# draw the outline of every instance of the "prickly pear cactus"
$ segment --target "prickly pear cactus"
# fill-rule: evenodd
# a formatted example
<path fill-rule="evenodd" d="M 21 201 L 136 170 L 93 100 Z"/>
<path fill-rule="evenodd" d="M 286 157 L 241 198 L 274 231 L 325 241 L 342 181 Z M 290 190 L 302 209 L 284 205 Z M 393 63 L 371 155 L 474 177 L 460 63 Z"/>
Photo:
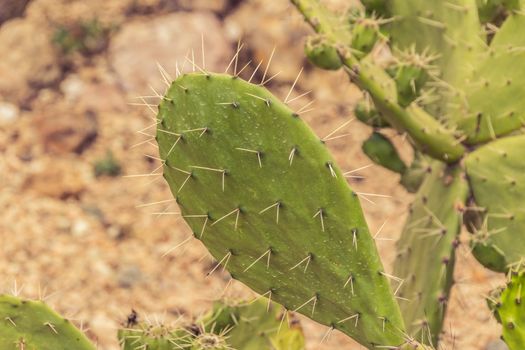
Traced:
<path fill-rule="evenodd" d="M 193 345 L 194 335 L 191 331 L 181 327 L 171 327 L 161 324 L 153 324 L 145 322 L 134 324 L 130 324 L 118 331 L 118 337 L 122 350 L 136 350 L 140 349 L 157 350 L 169 350 L 189 348 Z"/>
<path fill-rule="evenodd" d="M 401 238 L 397 243 L 397 255 L 394 266 L 394 274 L 403 279 L 398 284 L 398 294 L 400 298 L 400 306 L 409 332 L 417 339 L 427 344 L 436 345 L 445 313 L 452 283 L 455 260 L 455 251 L 459 243 L 458 236 L 460 232 L 462 212 L 468 193 L 468 185 L 460 168 L 455 167 L 448 169 L 444 164 L 434 161 L 430 167 L 430 173 L 423 182 L 410 209 L 408 218 L 403 229 Z"/>
<path fill-rule="evenodd" d="M 516 270 L 511 272 L 509 276 L 509 280 L 506 287 L 502 290 L 498 290 L 499 298 L 490 300 L 489 302 L 498 321 L 502 324 L 503 332 L 503 339 L 509 347 L 510 350 L 522 350 L 525 343 L 525 304 L 522 302 L 525 297 L 525 271 Z"/>
<path fill-rule="evenodd" d="M 525 87 L 525 69 L 515 64 L 525 61 L 525 36 L 517 33 L 525 33 L 525 14 L 521 12 L 515 12 L 507 18 L 504 24 L 499 28 L 490 45 L 480 57 L 479 62 L 475 67 L 465 86 L 465 96 L 452 113 L 457 121 L 458 127 L 468 135 L 467 142 L 473 144 L 492 140 L 499 136 L 504 135 L 521 128 L 524 124 L 525 112 L 525 99 L 521 98 Z"/>
<path fill-rule="evenodd" d="M 478 227 L 473 252 L 477 259 L 486 266 L 497 271 L 506 271 L 510 265 L 517 263 L 523 259 L 525 250 L 525 213 L 523 209 L 523 201 L 525 190 L 525 185 L 521 179 L 525 171 L 525 163 L 523 159 L 523 149 L 525 149 L 525 136 L 521 135 L 501 139 L 481 147 L 469 154 L 465 161 L 466 169 L 472 189 L 474 200 L 477 206 L 484 210 L 485 219 L 483 227 Z"/>
<path fill-rule="evenodd" d="M 90 343 L 86 336 L 69 321 L 50 309 L 47 305 L 40 301 L 25 300 L 9 295 L 0 295 L 0 348 L 8 350 L 69 350 L 73 349 L 84 350 L 95 350 L 95 346 Z"/>
<path fill-rule="evenodd" d="M 229 270 L 232 277 L 244 283 L 257 292 L 283 305 L 288 310 L 296 311 L 349 335 L 365 346 L 399 346 L 408 343 L 403 334 L 404 324 L 389 285 L 389 277 L 384 271 L 362 213 L 357 194 L 348 187 L 343 174 L 335 164 L 322 142 L 296 114 L 262 87 L 248 83 L 237 77 L 218 74 L 187 74 L 174 81 L 159 107 L 157 138 L 161 157 L 164 161 L 164 176 L 179 204 L 182 216 L 192 228 L 195 237 L 203 242 L 218 261 Z"/>

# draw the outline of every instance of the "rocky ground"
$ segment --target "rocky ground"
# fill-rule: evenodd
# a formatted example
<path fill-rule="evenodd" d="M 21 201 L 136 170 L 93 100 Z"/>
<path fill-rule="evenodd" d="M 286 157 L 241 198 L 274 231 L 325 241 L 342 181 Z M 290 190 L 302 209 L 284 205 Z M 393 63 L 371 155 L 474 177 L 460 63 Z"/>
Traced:
<path fill-rule="evenodd" d="M 174 216 L 164 215 L 176 209 L 167 187 L 160 176 L 135 177 L 131 175 L 157 173 L 157 150 L 151 140 L 153 114 L 138 96 L 154 96 L 165 88 L 158 65 L 174 76 L 177 69 L 192 69 L 186 57 L 201 63 L 204 46 L 206 69 L 223 71 L 234 54 L 239 38 L 244 44 L 238 67 L 249 63 L 243 73 L 249 76 L 260 60 L 267 62 L 274 46 L 276 50 L 268 74 L 280 73 L 270 84 L 270 89 L 280 96 L 285 96 L 301 67 L 304 71 L 296 87 L 297 94 L 312 91 L 308 96 L 297 101 L 296 109 L 314 100 L 315 109 L 303 117 L 319 135 L 326 135 L 352 113 L 352 107 L 361 96 L 343 74 L 313 69 L 303 58 L 302 43 L 309 30 L 286 1 L 182 0 L 32 0 L 23 13 L 21 8 L 8 9 L 7 1 L 0 2 L 0 50 L 0 277 L 0 289 L 7 291 L 17 289 L 30 298 L 44 295 L 55 308 L 82 324 L 101 349 L 117 349 L 116 328 L 132 308 L 149 317 L 168 320 L 201 313 L 218 297 L 253 297 L 247 287 L 235 282 L 225 290 L 229 277 L 219 271 L 205 278 L 214 263 L 199 242 L 190 242 L 164 256 L 166 252 L 190 235 L 189 229 Z M 500 277 L 480 267 L 471 257 L 467 247 L 462 246 L 458 259 L 457 284 L 453 291 L 443 349 L 484 349 L 499 336 L 499 328 L 486 310 L 483 296 L 501 281 Z M 351 184 L 356 190 L 392 196 L 377 199 L 375 204 L 362 202 L 372 230 L 376 230 L 387 220 L 383 236 L 394 240 L 398 235 L 411 197 L 398 184 L 398 176 L 377 167 L 361 170 L 365 179 Z M 359 147 L 371 130 L 355 122 L 348 129 L 349 137 L 328 142 L 342 169 L 354 169 L 369 164 Z M 308 338 L 309 349 L 357 349 L 361 348 L 342 334 L 334 334 L 321 345 L 326 329 L 300 316 Z M 394 241 L 379 241 L 380 250 L 388 269 L 394 257 Z M 401 138 L 394 136 L 396 142 L 409 153 Z M 156 98 L 146 97 L 146 103 L 156 105 Z"/>

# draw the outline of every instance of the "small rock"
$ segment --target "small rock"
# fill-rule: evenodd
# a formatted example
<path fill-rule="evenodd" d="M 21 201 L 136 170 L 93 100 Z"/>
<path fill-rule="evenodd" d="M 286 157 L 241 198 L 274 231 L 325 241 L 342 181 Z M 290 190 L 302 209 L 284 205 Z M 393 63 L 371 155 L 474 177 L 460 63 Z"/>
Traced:
<path fill-rule="evenodd" d="M 0 26 L 4 22 L 10 19 L 15 17 L 22 16 L 26 7 L 30 0 L 15 0 L 17 1 L 9 0 L 0 0 Z"/>
<path fill-rule="evenodd" d="M 32 191 L 40 195 L 47 196 L 59 199 L 78 198 L 82 192 L 86 189 L 86 170 L 82 169 L 77 162 L 73 160 L 56 158 L 56 159 L 46 158 L 38 163 L 25 181 L 22 186 L 22 190 Z"/>
<path fill-rule="evenodd" d="M 88 233 L 90 229 L 89 225 L 85 220 L 79 219 L 74 222 L 72 227 L 71 230 L 71 234 L 76 237 L 80 237 L 84 236 Z"/>
<path fill-rule="evenodd" d="M 4 102 L 0 102 L 0 125 L 3 125 L 8 124 L 13 122 L 18 118 L 19 114 L 19 110 L 17 106 L 13 104 Z"/>
<path fill-rule="evenodd" d="M 109 51 L 112 65 L 126 90 L 134 95 L 141 94 L 152 94 L 147 86 L 152 85 L 161 94 L 166 87 L 156 63 L 158 62 L 173 78 L 176 72 L 176 61 L 180 70 L 184 64 L 186 72 L 192 67 L 185 57 L 192 57 L 191 53 L 193 48 L 196 63 L 202 66 L 201 47 L 201 33 L 205 33 L 204 39 L 205 59 L 206 69 L 213 71 L 223 71 L 232 57 L 232 48 L 217 17 L 210 13 L 198 13 L 179 12 L 146 20 L 142 19 L 124 24 L 120 32 L 112 38 Z"/>
<path fill-rule="evenodd" d="M 486 350 L 509 350 L 507 345 L 502 340 L 498 339 L 496 340 L 494 340 L 488 343 L 486 347 Z"/>
<path fill-rule="evenodd" d="M 134 286 L 138 282 L 142 279 L 142 272 L 139 267 L 133 265 L 130 266 L 126 266 L 121 269 L 118 274 L 117 279 L 119 285 L 123 288 L 130 288 Z"/>
<path fill-rule="evenodd" d="M 177 5 L 183 9 L 191 11 L 210 11 L 223 14 L 231 6 L 234 1 L 228 0 L 178 0 Z"/>
<path fill-rule="evenodd" d="M 85 91 L 85 85 L 83 81 L 76 75 L 72 74 L 65 79 L 60 85 L 60 88 L 63 93 L 66 100 L 70 101 L 74 101 L 78 100 L 78 98 L 82 96 Z"/>
<path fill-rule="evenodd" d="M 40 135 L 41 142 L 48 153 L 61 154 L 70 152 L 81 153 L 93 142 L 97 135 L 97 123 L 95 113 L 89 109 L 83 113 L 69 113 L 66 111 L 56 111 L 59 113 L 51 115 L 45 111 L 35 119 L 34 126 Z"/>
<path fill-rule="evenodd" d="M 58 80 L 62 74 L 56 58 L 56 54 L 51 42 L 51 35 L 47 27 L 36 22 L 19 19 L 14 19 L 4 24 L 0 29 L 0 93 L 6 101 L 18 103 L 27 103 L 30 98 L 34 96 L 37 90 L 50 85 Z"/>

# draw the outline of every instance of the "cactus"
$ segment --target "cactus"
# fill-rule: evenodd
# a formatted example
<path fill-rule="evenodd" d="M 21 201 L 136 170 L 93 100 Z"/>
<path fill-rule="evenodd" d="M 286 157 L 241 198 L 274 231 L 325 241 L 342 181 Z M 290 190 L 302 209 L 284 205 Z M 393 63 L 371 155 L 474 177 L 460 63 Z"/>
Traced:
<path fill-rule="evenodd" d="M 473 242 L 474 246 L 473 253 L 484 265 L 497 271 L 506 271 L 510 265 L 517 263 L 523 258 L 525 250 L 525 215 L 522 209 L 523 197 L 525 186 L 520 179 L 525 168 L 522 153 L 525 146 L 525 135 L 507 137 L 490 143 L 469 154 L 465 161 L 467 173 L 471 184 L 474 200 L 477 206 L 485 209 L 484 225 L 477 228 L 480 233 L 476 235 L 478 239 Z"/>
<path fill-rule="evenodd" d="M 209 332 L 226 332 L 228 342 L 234 349 L 251 350 L 265 349 L 284 350 L 304 350 L 304 338 L 301 329 L 296 325 L 290 325 L 286 318 L 286 311 L 267 300 L 260 299 L 250 303 L 235 303 L 232 305 L 222 302 L 216 302 L 212 311 L 198 322 L 205 325 L 205 329 Z"/>
<path fill-rule="evenodd" d="M 95 346 L 90 343 L 82 331 L 78 330 L 70 321 L 57 314 L 41 301 L 24 300 L 10 295 L 0 295 L 0 317 L 2 324 L 0 328 L 0 349 L 8 349 L 27 350 L 31 349 L 40 350 L 68 350 L 72 349 L 85 350 L 95 350 Z"/>
<path fill-rule="evenodd" d="M 525 304 L 522 302 L 525 297 L 525 271 L 521 269 L 522 265 L 518 264 L 517 268 L 512 270 L 509 275 L 509 279 L 505 288 L 497 289 L 488 300 L 489 305 L 493 311 L 497 320 L 502 324 L 503 332 L 502 338 L 509 347 L 510 350 L 517 350 L 522 349 L 525 342 Z"/>
<path fill-rule="evenodd" d="M 163 350 L 169 350 L 191 348 L 194 339 L 194 335 L 191 331 L 181 327 L 172 327 L 161 324 L 152 324 L 145 322 L 138 323 L 134 322 L 126 324 L 126 327 L 118 330 L 118 337 L 122 350 L 136 350 L 140 349 Z"/>
<path fill-rule="evenodd" d="M 348 186 L 343 175 L 322 143 L 296 114 L 262 87 L 248 83 L 235 76 L 193 73 L 181 76 L 172 83 L 159 107 L 157 138 L 161 157 L 164 161 L 164 175 L 194 235 L 206 245 L 214 257 L 230 271 L 231 275 L 256 291 L 284 305 L 287 310 L 293 310 L 349 335 L 365 346 L 400 346 L 408 342 L 403 335 L 404 324 L 389 286 L 389 277 L 384 271 L 362 213 L 357 195 Z"/>
<path fill-rule="evenodd" d="M 410 333 L 422 342 L 437 345 L 438 337 L 447 306 L 448 299 L 452 285 L 452 275 L 455 262 L 455 250 L 459 243 L 458 237 L 461 226 L 461 215 L 468 192 L 468 187 L 460 168 L 448 168 L 442 163 L 435 161 L 430 166 L 430 173 L 423 182 L 409 211 L 409 216 L 405 225 L 400 239 L 397 243 L 397 255 L 394 267 L 394 274 L 403 279 L 403 283 L 399 286 L 398 296 L 407 300 L 400 301 L 401 310 Z"/>
<path fill-rule="evenodd" d="M 152 324 L 145 322 L 138 322 L 136 313 L 133 313 L 133 322 L 126 322 L 126 327 L 119 330 L 118 335 L 123 350 L 135 350 L 139 349 L 160 350 L 188 349 L 195 350 L 255 350 L 262 349 L 285 350 L 304 350 L 304 339 L 301 329 L 297 326 L 290 326 L 281 315 L 281 310 L 268 301 L 260 299 L 254 302 L 246 304 L 229 305 L 223 302 L 216 302 L 212 310 L 191 324 L 170 326 L 159 324 Z"/>

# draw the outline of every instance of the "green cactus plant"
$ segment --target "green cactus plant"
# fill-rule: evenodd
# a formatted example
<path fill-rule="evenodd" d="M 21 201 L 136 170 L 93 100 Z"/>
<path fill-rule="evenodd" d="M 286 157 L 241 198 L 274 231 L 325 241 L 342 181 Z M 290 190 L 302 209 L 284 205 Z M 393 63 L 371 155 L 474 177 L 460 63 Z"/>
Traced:
<path fill-rule="evenodd" d="M 502 337 L 511 350 L 517 350 L 522 349 L 525 342 L 525 304 L 523 304 L 523 298 L 525 298 L 525 271 L 523 271 L 521 263 L 514 266 L 510 273 L 506 287 L 497 289 L 488 299 L 488 303 L 494 314 L 496 319 L 502 324 L 503 332 Z"/>
<path fill-rule="evenodd" d="M 523 198 L 525 191 L 525 185 L 519 180 L 525 169 L 525 162 L 523 162 L 523 150 L 525 146 L 525 136 L 519 135 L 500 139 L 483 146 L 468 155 L 465 162 L 466 168 L 470 181 L 474 200 L 477 206 L 484 208 L 485 224 L 478 228 L 477 240 L 473 241 L 473 253 L 483 265 L 498 271 L 506 271 L 511 266 L 523 260 L 525 249 L 525 214 L 522 209 Z"/>
<path fill-rule="evenodd" d="M 41 301 L 34 301 L 21 299 L 17 297 L 9 295 L 0 295 L 0 317 L 1 321 L 0 332 L 0 348 L 5 349 L 27 350 L 31 349 L 40 350 L 68 350 L 72 349 L 85 350 L 96 350 L 95 346 L 91 344 L 83 332 L 79 330 L 68 320 L 59 315 Z"/>
<path fill-rule="evenodd" d="M 342 331 L 366 346 L 402 346 L 408 342 L 403 333 L 404 325 L 389 284 L 389 277 L 384 271 L 361 210 L 357 194 L 351 190 L 323 144 L 293 111 L 260 86 L 248 83 L 235 76 L 195 73 L 181 76 L 172 83 L 159 107 L 157 138 L 161 157 L 164 161 L 164 175 L 180 207 L 182 214 L 194 232 L 194 236 L 202 241 L 218 261 L 222 261 L 233 276 L 258 292 L 284 305 L 286 309 L 302 313 L 321 323 Z M 306 180 L 310 191 L 305 192 Z"/>
<path fill-rule="evenodd" d="M 261 349 L 284 350 L 304 350 L 304 339 L 301 328 L 296 325 L 291 327 L 283 318 L 282 310 L 268 300 L 260 299 L 250 303 L 226 303 L 220 300 L 214 304 L 213 309 L 190 324 L 169 326 L 161 324 L 151 324 L 147 322 L 138 322 L 136 313 L 132 314 L 131 323 L 129 316 L 124 328 L 119 330 L 118 336 L 123 350 L 137 350 L 141 349 L 160 350 L 188 349 L 195 350 L 257 350 Z"/>
<path fill-rule="evenodd" d="M 212 311 L 197 322 L 203 324 L 205 328 L 208 332 L 220 333 L 224 331 L 227 335 L 227 341 L 234 349 L 251 350 L 265 349 L 282 350 L 304 350 L 305 346 L 302 330 L 296 325 L 291 324 L 286 320 L 287 316 L 286 311 L 281 307 L 272 303 L 264 298 L 261 298 L 252 302 L 244 303 L 234 302 L 236 303 L 218 302 L 215 303 Z"/>

